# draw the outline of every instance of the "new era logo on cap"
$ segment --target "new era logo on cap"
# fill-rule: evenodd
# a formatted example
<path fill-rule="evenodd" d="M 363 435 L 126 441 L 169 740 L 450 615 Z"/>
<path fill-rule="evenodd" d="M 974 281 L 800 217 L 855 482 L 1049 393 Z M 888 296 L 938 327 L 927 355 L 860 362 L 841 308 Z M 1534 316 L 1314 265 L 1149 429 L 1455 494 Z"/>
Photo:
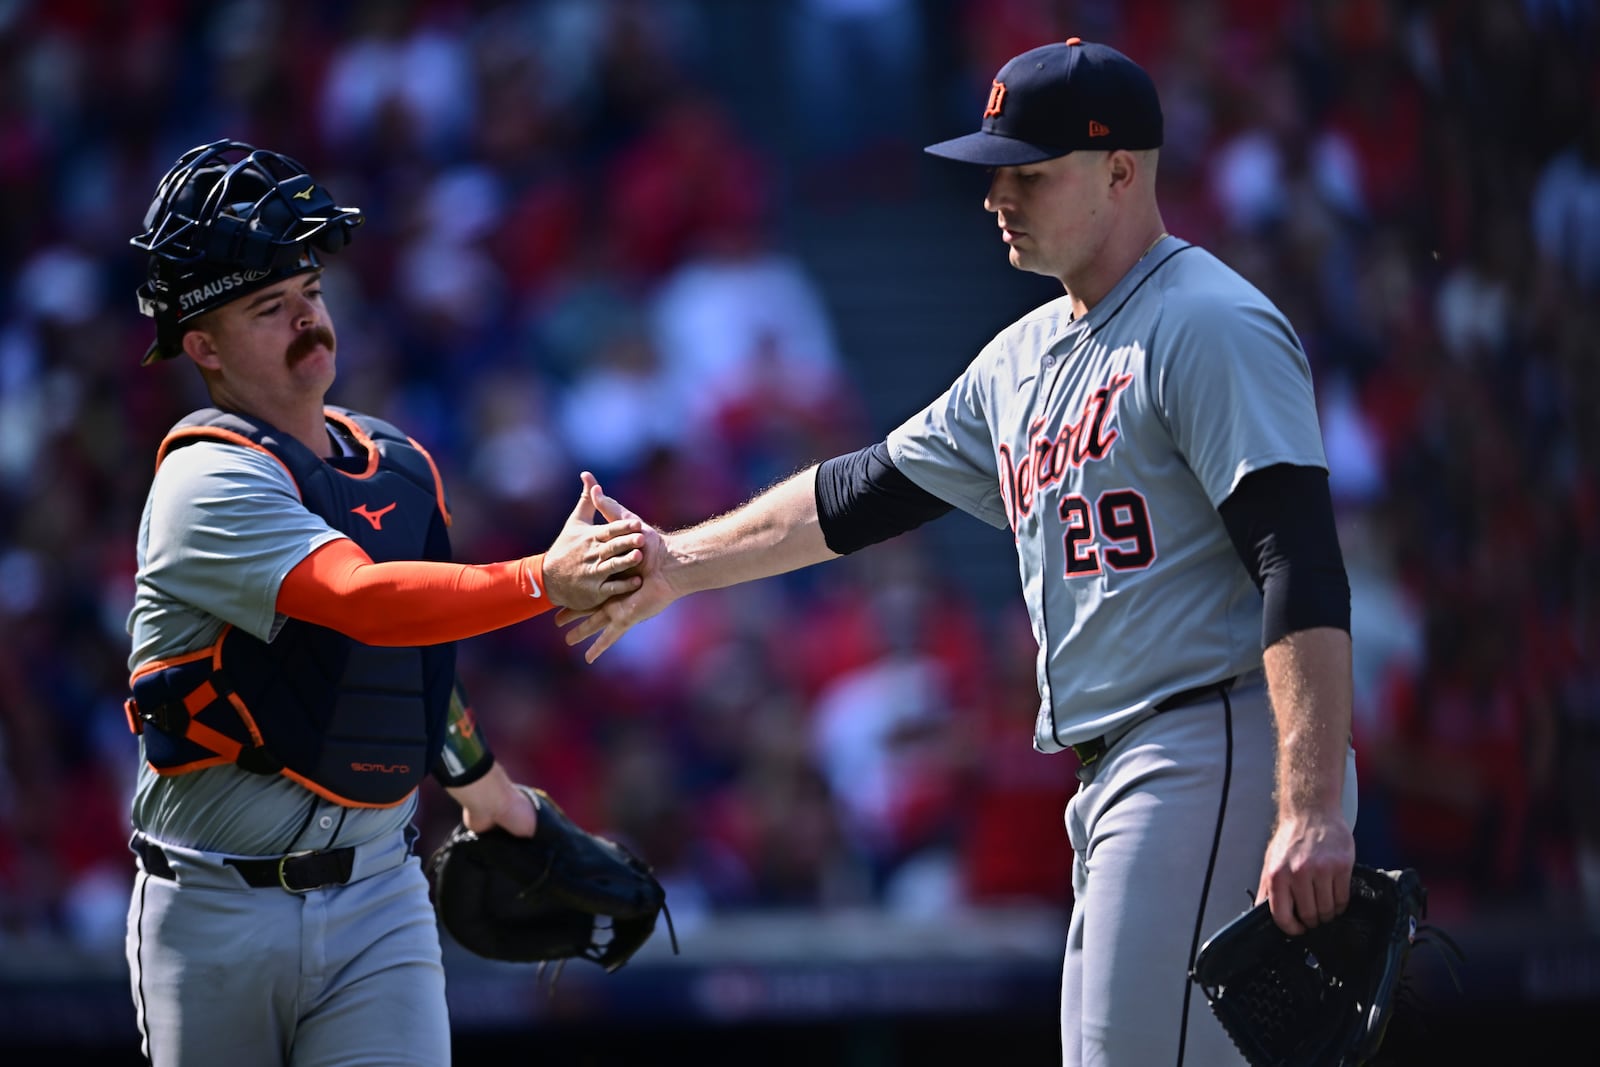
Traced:
<path fill-rule="evenodd" d="M 1163 119 L 1155 84 L 1141 67 L 1111 47 L 1071 38 L 1064 42 L 1043 46 L 1014 57 L 995 75 L 984 110 L 980 131 L 926 147 L 929 154 L 989 166 L 1017 165 L 1054 158 L 1079 150 L 1148 149 L 1162 145 Z"/>

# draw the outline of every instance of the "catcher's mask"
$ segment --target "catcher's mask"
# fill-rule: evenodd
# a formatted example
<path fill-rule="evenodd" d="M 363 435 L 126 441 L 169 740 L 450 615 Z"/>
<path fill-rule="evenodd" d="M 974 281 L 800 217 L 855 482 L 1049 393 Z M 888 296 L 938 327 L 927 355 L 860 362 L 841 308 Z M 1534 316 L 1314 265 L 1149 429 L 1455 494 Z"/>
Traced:
<path fill-rule="evenodd" d="M 211 309 L 295 275 L 321 268 L 317 252 L 332 253 L 344 248 L 364 218 L 358 208 L 337 206 L 326 189 L 316 184 L 303 165 L 284 155 L 226 139 L 189 149 L 163 177 L 143 221 L 144 231 L 129 243 L 149 253 L 148 279 L 137 291 L 140 312 L 156 319 L 156 338 L 140 363 L 144 365 L 180 355 L 184 324 Z"/>

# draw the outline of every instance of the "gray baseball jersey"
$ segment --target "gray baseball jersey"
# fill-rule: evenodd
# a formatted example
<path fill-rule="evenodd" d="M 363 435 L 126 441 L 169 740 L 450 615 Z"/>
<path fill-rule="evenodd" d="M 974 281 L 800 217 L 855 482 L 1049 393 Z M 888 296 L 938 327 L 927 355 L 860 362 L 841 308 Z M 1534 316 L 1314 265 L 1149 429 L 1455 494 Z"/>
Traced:
<path fill-rule="evenodd" d="M 1038 644 L 1037 676 L 1041 700 L 1034 745 L 1046 753 L 1120 729 L 1141 718 L 1166 695 L 1240 674 L 1261 665 L 1261 600 L 1216 511 L 1246 473 L 1278 463 L 1326 467 L 1308 361 L 1288 321 L 1259 291 L 1207 251 L 1166 236 L 1084 318 L 1074 321 L 1067 296 L 1046 304 L 995 336 L 946 393 L 890 433 L 887 441 L 895 466 L 924 489 L 995 526 L 1014 530 L 1023 591 Z"/>

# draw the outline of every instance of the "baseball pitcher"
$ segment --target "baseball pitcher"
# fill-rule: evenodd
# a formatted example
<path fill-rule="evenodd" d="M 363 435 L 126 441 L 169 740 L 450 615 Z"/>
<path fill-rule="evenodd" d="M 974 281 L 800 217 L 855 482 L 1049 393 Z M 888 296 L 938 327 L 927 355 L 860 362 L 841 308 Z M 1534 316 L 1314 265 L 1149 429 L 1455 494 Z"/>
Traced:
<path fill-rule="evenodd" d="M 1071 1067 L 1240 1064 L 1242 1060 L 1188 978 L 1200 944 L 1260 896 L 1281 930 L 1294 935 L 1338 916 L 1350 899 L 1356 788 L 1350 721 L 1349 589 L 1336 536 L 1310 365 L 1291 325 L 1263 294 L 1208 252 L 1166 232 L 1154 192 L 1164 118 L 1147 72 L 1115 49 L 1074 38 L 1017 55 L 994 78 L 977 132 L 929 147 L 929 153 L 990 169 L 986 201 L 1013 266 L 1059 279 L 1066 292 L 996 335 L 948 389 L 877 444 L 807 469 L 726 516 L 670 534 L 645 526 L 644 586 L 591 612 L 567 609 L 556 617 L 591 659 L 679 597 L 825 561 L 892 537 L 957 507 L 1010 535 L 1038 649 L 1033 745 L 1042 753 L 1075 752 L 1079 787 L 1065 815 L 1076 889 L 1060 990 L 1063 1062 Z M 601 497 L 600 512 L 613 521 L 635 517 L 614 499 Z"/>

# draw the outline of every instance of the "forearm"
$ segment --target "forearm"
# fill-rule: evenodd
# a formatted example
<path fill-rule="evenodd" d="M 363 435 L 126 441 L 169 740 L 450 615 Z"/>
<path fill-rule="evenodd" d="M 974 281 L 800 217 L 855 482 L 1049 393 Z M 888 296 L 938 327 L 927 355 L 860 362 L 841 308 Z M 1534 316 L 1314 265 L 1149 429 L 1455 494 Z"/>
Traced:
<path fill-rule="evenodd" d="M 1265 649 L 1264 664 L 1278 737 L 1276 791 L 1280 823 L 1287 817 L 1340 810 L 1350 735 L 1353 690 L 1350 635 L 1341 629 L 1325 627 L 1291 633 Z"/>
<path fill-rule="evenodd" d="M 737 509 L 688 529 L 666 534 L 645 525 L 638 591 L 614 597 L 592 609 L 565 609 L 556 616 L 557 625 L 573 624 L 564 639 L 570 646 L 596 638 L 583 655 L 592 663 L 634 625 L 653 617 L 679 598 L 700 591 L 722 588 L 787 572 L 838 557 L 827 545 L 821 529 L 815 494 L 817 469 L 813 466 L 774 486 Z M 639 519 L 617 501 L 601 493 L 596 504 L 607 520 L 633 522 Z M 620 559 L 631 562 L 632 552 Z"/>
<path fill-rule="evenodd" d="M 423 645 L 463 639 L 530 618 L 553 607 L 550 597 L 534 595 L 541 585 L 537 571 L 541 557 L 484 565 L 413 561 L 374 562 L 355 542 L 341 539 L 320 547 L 289 572 L 280 586 L 276 606 L 281 614 L 335 630 L 367 644 L 394 646 Z"/>
<path fill-rule="evenodd" d="M 667 553 L 661 576 L 680 595 L 729 586 L 784 573 L 839 557 L 828 548 L 819 524 L 815 495 L 815 465 L 774 486 L 736 510 L 665 537 Z"/>

